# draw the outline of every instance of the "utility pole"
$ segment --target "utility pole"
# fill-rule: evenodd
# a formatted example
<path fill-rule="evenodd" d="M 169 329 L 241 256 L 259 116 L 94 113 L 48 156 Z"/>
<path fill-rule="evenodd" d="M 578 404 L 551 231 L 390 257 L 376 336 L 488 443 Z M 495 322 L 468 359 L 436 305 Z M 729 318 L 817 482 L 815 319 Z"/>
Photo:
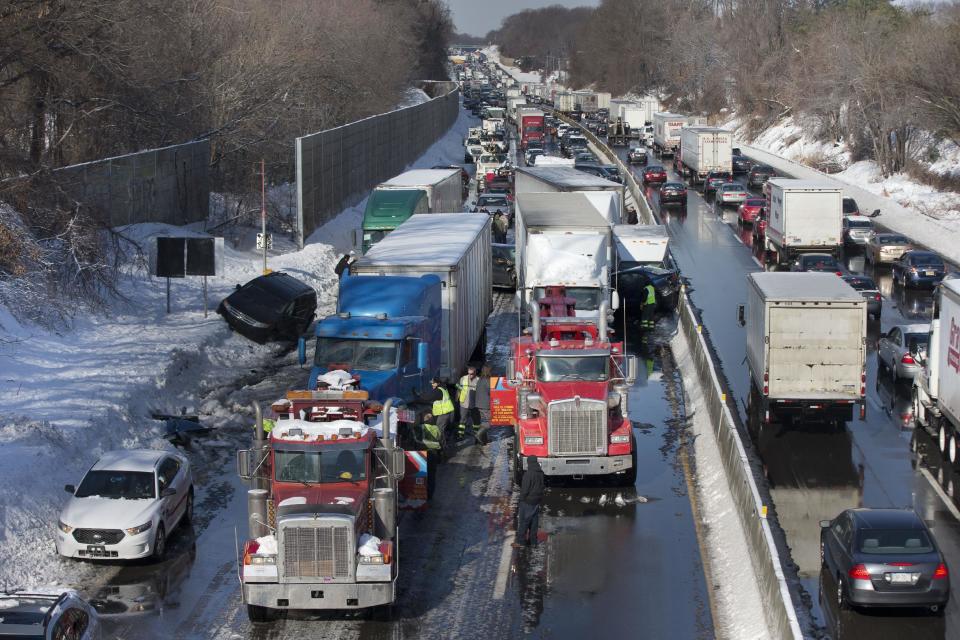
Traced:
<path fill-rule="evenodd" d="M 267 234 L 266 219 L 265 183 L 265 160 L 261 158 L 261 231 L 263 258 L 263 273 L 265 276 L 268 272 L 267 261 L 267 254 L 269 242 Z"/>

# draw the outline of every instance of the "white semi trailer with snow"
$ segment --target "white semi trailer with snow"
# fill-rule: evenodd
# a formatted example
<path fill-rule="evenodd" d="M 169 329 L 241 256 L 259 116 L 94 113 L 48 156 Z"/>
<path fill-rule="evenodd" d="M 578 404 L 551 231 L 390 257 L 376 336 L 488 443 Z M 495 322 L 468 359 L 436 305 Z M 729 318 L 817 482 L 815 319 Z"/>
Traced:
<path fill-rule="evenodd" d="M 418 214 L 411 217 L 350 266 L 351 275 L 387 275 L 420 276 L 432 273 L 441 279 L 442 286 L 441 305 L 442 309 L 440 378 L 453 379 L 463 371 L 476 347 L 484 348 L 486 321 L 492 309 L 492 267 L 490 218 L 487 214 L 448 213 L 444 214 Z"/>
<path fill-rule="evenodd" d="M 571 166 L 562 166 L 540 165 L 541 155 L 534 167 L 516 168 L 514 188 L 516 194 L 527 193 L 542 193 L 559 192 L 584 194 L 591 202 L 611 224 L 619 224 L 622 218 L 624 191 L 623 185 L 578 170 Z"/>
<path fill-rule="evenodd" d="M 770 180 L 763 186 L 769 201 L 769 212 L 765 235 L 765 250 L 775 255 L 777 264 L 786 265 L 802 253 L 829 253 L 838 258 L 843 241 L 842 230 L 843 210 L 842 206 L 843 190 L 825 182 L 806 180 L 775 178 Z"/>
<path fill-rule="evenodd" d="M 774 416 L 786 422 L 819 420 L 842 423 L 852 418 L 854 408 L 859 404 L 861 419 L 865 413 L 867 301 L 842 279 L 831 273 L 757 272 L 748 275 L 747 304 L 739 307 L 739 320 L 746 328 L 747 362 L 751 377 L 749 412 L 764 423 L 769 423 Z"/>
<path fill-rule="evenodd" d="M 522 293 L 522 308 L 527 308 L 530 301 L 539 299 L 547 286 L 565 286 L 567 295 L 576 299 L 576 316 L 596 318 L 600 312 L 602 303 L 606 301 L 611 309 L 619 307 L 618 298 L 611 292 L 610 279 L 615 250 L 612 243 L 612 225 L 583 193 L 525 193 L 516 194 L 516 256 L 518 268 L 518 291 Z"/>
<path fill-rule="evenodd" d="M 960 278 L 942 281 L 934 296 L 934 310 L 931 322 L 929 341 L 920 374 L 914 379 L 913 394 L 913 409 L 914 419 L 918 427 L 926 428 L 935 438 L 942 453 L 953 464 L 960 462 Z"/>

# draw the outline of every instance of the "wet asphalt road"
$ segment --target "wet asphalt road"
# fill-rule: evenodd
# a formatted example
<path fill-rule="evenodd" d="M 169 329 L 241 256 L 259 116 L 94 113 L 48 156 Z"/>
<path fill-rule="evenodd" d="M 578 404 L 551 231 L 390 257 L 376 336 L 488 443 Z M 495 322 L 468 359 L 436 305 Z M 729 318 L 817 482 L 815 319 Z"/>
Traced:
<path fill-rule="evenodd" d="M 929 291 L 903 291 L 892 284 L 888 268 L 872 270 L 859 253 L 852 252 L 844 258 L 849 271 L 875 276 L 884 297 L 881 323 L 871 322 L 869 332 L 867 419 L 851 421 L 843 432 L 811 428 L 801 431 L 748 429 L 780 523 L 807 601 L 823 635 L 836 638 L 947 638 L 960 636 L 960 606 L 952 600 L 943 619 L 917 612 L 837 612 L 830 577 L 822 589 L 819 567 L 819 520 L 832 518 L 849 507 L 912 507 L 928 521 L 952 568 L 960 568 L 960 524 L 937 493 L 945 487 L 954 496 L 953 472 L 940 467 L 938 450 L 925 432 L 913 434 L 909 383 L 894 384 L 887 373 L 877 373 L 876 339 L 893 325 L 927 321 L 931 309 Z M 685 277 L 690 279 L 692 300 L 698 307 L 744 418 L 749 386 L 744 333 L 736 318 L 737 306 L 746 302 L 746 274 L 763 269 L 760 252 L 753 251 L 750 228 L 738 228 L 735 208 L 717 210 L 691 187 L 686 207 L 660 207 L 655 189 L 647 189 L 647 198 L 670 230 L 672 251 Z M 677 179 L 670 159 L 663 160 L 672 180 Z M 661 163 L 652 156 L 650 164 Z"/>

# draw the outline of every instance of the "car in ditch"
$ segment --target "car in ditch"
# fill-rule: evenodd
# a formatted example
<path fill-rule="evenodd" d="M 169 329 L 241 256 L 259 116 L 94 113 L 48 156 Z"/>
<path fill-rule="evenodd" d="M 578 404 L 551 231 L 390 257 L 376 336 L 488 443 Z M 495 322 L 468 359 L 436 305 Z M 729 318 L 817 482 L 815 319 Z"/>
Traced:
<path fill-rule="evenodd" d="M 242 286 L 238 284 L 235 291 L 218 305 L 217 311 L 235 331 L 254 341 L 262 344 L 271 341 L 295 341 L 308 329 L 314 318 L 317 306 L 317 293 L 311 286 L 283 272 L 274 272 L 255 278 Z"/>

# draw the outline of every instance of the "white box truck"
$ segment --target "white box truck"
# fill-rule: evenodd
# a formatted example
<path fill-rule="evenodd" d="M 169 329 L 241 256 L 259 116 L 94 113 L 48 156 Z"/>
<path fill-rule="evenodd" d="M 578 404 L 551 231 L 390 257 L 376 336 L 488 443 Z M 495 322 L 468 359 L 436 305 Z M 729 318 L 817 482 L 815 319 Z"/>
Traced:
<path fill-rule="evenodd" d="M 420 189 L 427 193 L 430 213 L 447 212 L 458 212 L 463 210 L 463 187 L 461 173 L 458 169 L 424 169 L 407 171 L 377 186 L 376 190 L 399 189 L 403 190 Z"/>
<path fill-rule="evenodd" d="M 722 129 L 710 127 L 684 127 L 681 131 L 681 141 L 679 153 L 681 175 L 693 185 L 702 183 L 710 171 L 721 171 L 732 172 L 732 133 Z"/>
<path fill-rule="evenodd" d="M 576 313 L 578 317 L 597 318 L 604 300 L 616 307 L 610 288 L 610 275 L 613 262 L 612 227 L 583 193 L 533 193 L 527 192 L 516 195 L 516 257 L 518 268 L 518 291 L 522 292 L 522 308 L 526 308 L 529 302 L 542 297 L 544 286 L 565 285 L 567 295 L 576 299 Z"/>
<path fill-rule="evenodd" d="M 564 92 L 558 92 L 555 97 L 555 108 L 562 113 L 568 114 L 574 112 L 576 109 L 576 96 L 571 92 L 562 91 Z"/>
<path fill-rule="evenodd" d="M 635 102 L 643 112 L 644 125 L 653 123 L 653 114 L 659 112 L 663 109 L 660 100 L 654 96 L 644 96 Z"/>
<path fill-rule="evenodd" d="M 643 109 L 639 105 L 632 104 L 630 105 L 619 105 L 619 115 L 621 120 L 627 127 L 627 133 L 630 138 L 639 138 L 643 132 L 646 120 L 646 115 Z"/>
<path fill-rule="evenodd" d="M 452 380 L 461 374 L 476 349 L 482 354 L 485 349 L 485 330 L 488 317 L 492 309 L 492 266 L 490 217 L 485 214 L 457 213 L 415 214 L 350 266 L 351 275 L 400 275 L 419 276 L 427 274 L 437 275 L 442 282 L 441 360 L 439 374 L 441 378 Z"/>
<path fill-rule="evenodd" d="M 597 210 L 612 224 L 620 224 L 623 214 L 624 186 L 578 170 L 572 166 L 540 165 L 541 156 L 533 167 L 516 168 L 514 183 L 515 194 L 560 192 L 584 194 Z"/>
<path fill-rule="evenodd" d="M 688 124 L 687 116 L 668 112 L 658 112 L 653 115 L 654 136 L 653 145 L 654 152 L 661 156 L 673 156 L 680 143 L 680 130 Z"/>
<path fill-rule="evenodd" d="M 768 181 L 764 188 L 769 200 L 768 218 L 765 235 L 765 249 L 776 256 L 776 262 L 781 265 L 787 264 L 803 253 L 829 253 L 838 258 L 842 244 L 843 194 L 841 189 L 825 182 L 793 179 L 776 178 Z"/>
<path fill-rule="evenodd" d="M 926 353 L 920 355 L 924 365 L 914 382 L 913 393 L 914 403 L 913 414 L 917 426 L 925 428 L 931 433 L 945 457 L 953 464 L 960 462 L 960 278 L 942 281 L 934 295 L 934 310 Z"/>
<path fill-rule="evenodd" d="M 738 308 L 740 322 L 746 327 L 747 362 L 751 378 L 751 390 L 748 408 L 751 418 L 769 423 L 773 417 L 798 424 L 816 419 L 840 424 L 852 418 L 854 406 L 859 405 L 861 419 L 865 412 L 867 301 L 844 280 L 831 273 L 757 272 L 748 275 L 747 304 Z"/>
<path fill-rule="evenodd" d="M 509 122 L 516 124 L 518 115 L 520 109 L 527 106 L 526 96 L 519 96 L 521 97 L 509 98 L 507 102 L 507 118 Z"/>

